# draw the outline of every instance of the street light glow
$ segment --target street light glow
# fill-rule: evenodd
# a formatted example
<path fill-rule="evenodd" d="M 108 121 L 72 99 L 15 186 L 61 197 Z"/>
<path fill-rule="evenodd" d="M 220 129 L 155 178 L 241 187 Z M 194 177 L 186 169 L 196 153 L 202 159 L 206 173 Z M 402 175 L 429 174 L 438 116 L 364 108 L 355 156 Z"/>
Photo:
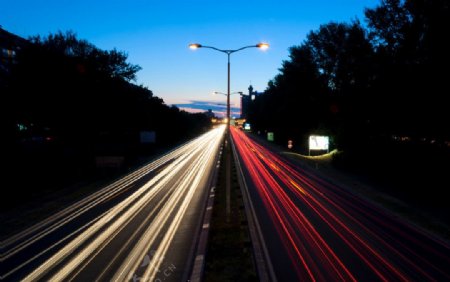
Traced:
<path fill-rule="evenodd" d="M 255 46 L 261 49 L 262 50 L 267 50 L 269 48 L 269 44 L 267 43 L 262 42 L 260 43 L 259 43 Z"/>
<path fill-rule="evenodd" d="M 194 44 L 189 44 L 189 48 L 193 50 L 195 50 L 202 47 L 202 45 L 197 43 L 192 43 Z"/>

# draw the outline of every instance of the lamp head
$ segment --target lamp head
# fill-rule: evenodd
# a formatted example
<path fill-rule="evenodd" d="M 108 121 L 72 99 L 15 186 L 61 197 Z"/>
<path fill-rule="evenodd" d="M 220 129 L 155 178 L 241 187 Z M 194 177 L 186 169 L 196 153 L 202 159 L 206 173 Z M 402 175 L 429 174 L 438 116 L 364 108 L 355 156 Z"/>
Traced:
<path fill-rule="evenodd" d="M 193 50 L 197 49 L 202 47 L 202 45 L 197 43 L 191 43 L 193 44 L 189 44 L 189 48 Z"/>
<path fill-rule="evenodd" d="M 262 42 L 260 43 L 259 43 L 255 46 L 263 50 L 267 50 L 269 48 L 269 44 L 267 43 Z"/>

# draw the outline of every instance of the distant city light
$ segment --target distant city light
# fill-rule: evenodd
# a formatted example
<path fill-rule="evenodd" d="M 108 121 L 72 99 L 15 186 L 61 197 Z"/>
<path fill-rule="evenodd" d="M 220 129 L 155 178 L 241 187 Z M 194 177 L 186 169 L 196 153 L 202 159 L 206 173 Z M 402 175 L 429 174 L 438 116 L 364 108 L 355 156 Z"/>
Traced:
<path fill-rule="evenodd" d="M 17 127 L 19 131 L 24 131 L 28 129 L 27 126 L 26 126 L 22 124 L 17 124 Z"/>

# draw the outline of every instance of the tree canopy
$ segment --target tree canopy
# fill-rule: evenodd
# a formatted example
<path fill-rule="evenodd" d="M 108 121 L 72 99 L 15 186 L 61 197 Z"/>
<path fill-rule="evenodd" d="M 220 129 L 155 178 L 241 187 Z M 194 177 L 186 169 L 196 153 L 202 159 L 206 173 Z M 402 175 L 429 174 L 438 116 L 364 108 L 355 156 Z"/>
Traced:
<path fill-rule="evenodd" d="M 449 77 L 448 65 L 449 59 L 449 2 L 444 0 L 384 0 L 376 7 L 365 11 L 365 26 L 357 20 L 347 23 L 332 22 L 320 26 L 318 30 L 310 32 L 304 42 L 290 48 L 289 60 L 283 62 L 278 75 L 269 83 L 265 93 L 259 96 L 251 106 L 249 116 L 254 128 L 261 130 L 275 129 L 282 138 L 291 138 L 304 139 L 305 135 L 313 133 L 328 133 L 336 137 L 337 146 L 343 148 L 356 145 L 350 140 L 370 140 L 395 135 L 405 135 L 417 137 L 450 138 L 444 99 L 449 87 L 445 79 Z"/>
<path fill-rule="evenodd" d="M 155 95 L 146 87 L 133 83 L 140 66 L 127 62 L 127 54 L 117 50 L 105 51 L 84 40 L 78 39 L 73 32 L 59 33 L 43 37 L 32 37 L 17 54 L 16 61 L 9 74 L 4 88 L 8 117 L 6 131 L 12 157 L 11 167 L 17 171 L 27 171 L 31 174 L 38 167 L 41 174 L 58 171 L 65 172 L 65 167 L 72 166 L 88 168 L 93 166 L 95 157 L 99 155 L 116 155 L 136 157 L 141 153 L 149 154 L 150 147 L 140 144 L 140 132 L 145 131 L 153 131 L 156 135 L 156 143 L 151 148 L 161 148 L 176 144 L 209 128 L 210 120 L 203 114 L 191 114 L 165 104 L 163 100 Z"/>
<path fill-rule="evenodd" d="M 15 124 L 33 125 L 36 130 L 49 130 L 55 135 L 69 142 L 89 142 L 101 133 L 128 133 L 143 130 L 160 130 L 163 139 L 170 140 L 171 136 L 164 137 L 165 134 L 183 136 L 187 131 L 196 127 L 194 120 L 187 128 L 179 126 L 182 123 L 166 124 L 179 119 L 182 114 L 188 121 L 196 116 L 175 111 L 164 104 L 163 100 L 157 97 L 146 87 L 132 83 L 141 67 L 127 62 L 127 55 L 123 52 L 115 50 L 107 51 L 99 49 L 87 41 L 78 39 L 73 32 L 59 33 L 42 38 L 38 36 L 30 38 L 31 44 L 25 46 L 17 56 L 17 63 L 13 68 L 8 90 L 10 99 L 9 108 L 13 115 Z M 176 132 L 171 134 L 165 127 L 173 128 Z"/>

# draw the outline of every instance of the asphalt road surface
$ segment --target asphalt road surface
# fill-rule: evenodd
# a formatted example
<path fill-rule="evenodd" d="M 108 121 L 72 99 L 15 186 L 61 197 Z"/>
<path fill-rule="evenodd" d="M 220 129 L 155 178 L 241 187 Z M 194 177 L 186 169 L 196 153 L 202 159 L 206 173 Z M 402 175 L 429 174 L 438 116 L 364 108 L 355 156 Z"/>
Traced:
<path fill-rule="evenodd" d="M 269 263 L 272 267 L 274 274 L 273 280 L 286 281 L 450 281 L 450 248 L 448 244 L 428 234 L 377 206 L 355 195 L 348 189 L 318 176 L 314 172 L 302 169 L 260 145 L 240 130 L 232 128 L 233 143 L 239 156 L 244 178 L 267 249 Z"/>
<path fill-rule="evenodd" d="M 183 145 L 106 187 L 26 230 L 2 242 L 1 263 L 0 273 L 2 280 L 11 281 L 23 280 L 28 281 L 95 281 L 180 281 L 185 280 L 191 267 L 193 253 L 201 223 L 206 197 L 216 163 L 225 127 L 221 126 Z"/>

